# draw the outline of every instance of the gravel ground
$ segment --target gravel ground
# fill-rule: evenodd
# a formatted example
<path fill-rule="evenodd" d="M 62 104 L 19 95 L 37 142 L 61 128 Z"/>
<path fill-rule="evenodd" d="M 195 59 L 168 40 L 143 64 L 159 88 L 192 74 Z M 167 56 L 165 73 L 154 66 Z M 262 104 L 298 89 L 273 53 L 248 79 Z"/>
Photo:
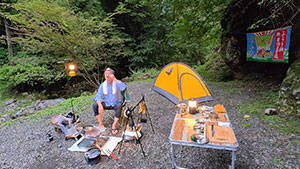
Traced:
<path fill-rule="evenodd" d="M 141 99 L 141 94 L 144 94 L 151 118 L 156 132 L 152 134 L 150 123 L 143 124 L 143 130 L 144 136 L 142 140 L 142 144 L 146 153 L 146 157 L 143 157 L 140 147 L 133 142 L 126 142 L 124 145 L 120 154 L 118 154 L 119 145 L 113 153 L 117 156 L 118 161 L 102 156 L 100 163 L 91 167 L 86 163 L 83 153 L 77 152 L 71 152 L 67 150 L 76 141 L 72 140 L 65 140 L 63 135 L 55 132 L 50 122 L 51 118 L 50 116 L 37 119 L 31 119 L 27 121 L 17 122 L 9 126 L 1 126 L 0 145 L 0 168 L 28 168 L 33 169 L 54 168 L 59 169 L 72 168 L 76 169 L 87 168 L 107 168 L 130 169 L 135 168 L 139 169 L 143 168 L 147 169 L 151 168 L 160 169 L 171 168 L 171 157 L 169 140 L 168 139 L 175 113 L 175 106 L 163 97 L 151 90 L 152 83 L 148 82 L 136 82 L 128 85 L 129 93 L 131 97 L 131 104 L 134 105 Z M 235 91 L 231 86 L 213 83 L 208 85 L 215 99 L 213 102 L 207 103 L 207 105 L 224 104 L 228 112 L 234 131 L 239 143 L 239 148 L 237 152 L 236 168 L 288 168 L 292 169 L 300 167 L 299 144 L 300 137 L 297 135 L 286 135 L 274 129 L 270 129 L 267 123 L 259 119 L 254 118 L 246 119 L 250 126 L 246 128 L 242 127 L 243 119 L 244 114 L 235 109 L 243 103 L 247 103 L 254 99 L 259 90 L 245 87 Z M 218 169 L 228 168 L 231 161 L 231 152 L 224 150 L 203 149 L 192 147 L 183 147 L 182 152 L 179 147 L 175 147 L 175 151 L 177 155 L 177 164 L 188 167 L 201 169 L 205 168 Z M 86 112 L 80 112 L 80 116 L 83 124 L 98 124 L 92 112 L 91 104 L 87 106 Z M 55 139 L 49 143 L 45 142 L 45 136 L 49 130 Z M 112 133 L 109 129 L 112 121 L 108 120 L 104 122 L 108 129 L 106 135 Z"/>

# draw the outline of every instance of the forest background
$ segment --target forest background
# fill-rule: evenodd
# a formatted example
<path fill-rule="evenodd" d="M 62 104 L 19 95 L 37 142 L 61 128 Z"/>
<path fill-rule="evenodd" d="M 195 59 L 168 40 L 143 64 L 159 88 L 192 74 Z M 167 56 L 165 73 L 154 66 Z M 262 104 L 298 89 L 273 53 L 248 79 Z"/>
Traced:
<path fill-rule="evenodd" d="M 0 26 L 1 43 L 0 48 L 0 79 L 2 98 L 13 93 L 31 92 L 42 93 L 44 97 L 49 98 L 78 96 L 85 91 L 95 91 L 103 79 L 103 71 L 107 66 L 117 70 L 119 79 L 129 76 L 134 76 L 140 73 L 155 76 L 162 67 L 171 62 L 183 62 L 195 68 L 204 79 L 212 81 L 251 80 L 257 82 L 266 81 L 270 84 L 278 87 L 272 91 L 275 95 L 271 94 L 280 110 L 296 117 L 300 117 L 300 95 L 300 77 L 295 75 L 300 70 L 298 41 L 299 33 L 299 2 L 291 0 L 255 0 L 250 2 L 241 0 L 3 0 L 0 6 L 1 19 Z M 250 32 L 267 30 L 292 25 L 293 27 L 289 64 L 249 63 L 245 61 L 246 33 Z M 76 77 L 69 77 L 66 67 L 69 62 L 77 63 L 78 68 Z"/>

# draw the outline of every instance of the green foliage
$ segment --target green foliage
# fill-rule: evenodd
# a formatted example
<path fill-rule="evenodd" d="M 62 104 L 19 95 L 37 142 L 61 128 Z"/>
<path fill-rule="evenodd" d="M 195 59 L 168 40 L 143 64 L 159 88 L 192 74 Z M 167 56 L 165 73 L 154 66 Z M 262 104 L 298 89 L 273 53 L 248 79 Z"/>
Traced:
<path fill-rule="evenodd" d="M 81 16 L 75 15 L 68 9 L 59 5 L 53 1 L 37 0 L 24 0 L 13 5 L 13 8 L 19 12 L 14 15 L 3 12 L 2 14 L 9 18 L 16 28 L 22 32 L 22 36 L 13 37 L 14 42 L 23 45 L 27 48 L 37 52 L 41 51 L 51 57 L 50 61 L 51 65 L 63 67 L 67 63 L 72 61 L 78 64 L 79 71 L 79 75 L 86 79 L 89 83 L 95 87 L 99 85 L 99 79 L 101 72 L 96 71 L 100 69 L 102 70 L 107 66 L 112 66 L 117 64 L 117 58 L 126 54 L 122 49 L 124 43 L 127 39 L 121 37 L 120 33 L 114 29 L 114 25 L 111 20 L 114 15 L 122 12 L 123 6 L 119 7 L 116 12 L 101 20 L 96 19 L 93 17 L 85 18 Z M 45 68 L 41 69 L 46 72 Z"/>
<path fill-rule="evenodd" d="M 8 50 L 2 47 L 0 47 L 0 66 L 4 65 L 4 64 L 8 63 Z"/>
<path fill-rule="evenodd" d="M 245 114 L 249 114 L 253 117 L 257 117 L 269 123 L 270 128 L 274 128 L 279 130 L 285 133 L 286 134 L 290 134 L 292 133 L 300 135 L 300 126 L 298 121 L 294 118 L 280 114 L 281 115 L 274 115 L 268 116 L 264 114 L 265 109 L 269 108 L 273 108 L 276 107 L 276 103 L 278 98 L 278 94 L 277 91 L 273 91 L 271 87 L 268 90 L 266 87 L 265 91 L 261 92 L 260 93 L 252 102 L 243 103 L 243 106 L 238 109 Z"/>
<path fill-rule="evenodd" d="M 292 25 L 294 26 L 298 26 L 299 22 L 297 21 L 296 16 L 299 15 L 300 9 L 299 9 L 297 4 L 292 0 L 261 0 L 257 2 L 257 5 L 261 7 L 264 11 L 264 13 L 268 12 L 267 15 L 257 18 L 257 20 L 248 27 L 248 30 L 251 30 L 269 25 L 273 28 L 288 26 Z M 290 11 L 290 13 L 289 14 L 282 12 L 285 11 Z"/>
<path fill-rule="evenodd" d="M 131 78 L 134 80 L 144 80 L 150 78 L 155 78 L 158 74 L 159 72 L 160 71 L 154 68 L 149 69 L 145 68 L 144 69 L 132 70 L 131 71 Z"/>
<path fill-rule="evenodd" d="M 103 9 L 101 5 L 101 2 L 97 0 L 55 0 L 57 3 L 69 9 L 73 12 L 80 16 L 81 16 L 87 19 L 91 17 L 95 17 L 100 19 L 105 17 L 106 14 Z"/>
<path fill-rule="evenodd" d="M 231 69 L 227 66 L 222 58 L 220 51 L 214 51 L 209 55 L 207 57 L 207 61 L 203 64 L 198 66 L 197 65 L 195 69 L 200 75 L 200 76 L 211 81 L 226 81 L 231 80 L 233 75 Z"/>
<path fill-rule="evenodd" d="M 61 78 L 62 74 L 57 75 L 55 74 L 45 66 L 34 66 L 31 64 L 24 64 L 20 65 L 13 66 L 9 65 L 5 65 L 0 68 L 0 72 L 1 76 L 0 75 L 0 80 L 2 83 L 6 82 L 6 83 L 9 88 L 24 84 L 32 86 L 34 86 L 38 84 L 49 84 L 47 85 L 54 83 L 56 78 Z"/>
<path fill-rule="evenodd" d="M 49 60 L 50 60 L 49 56 L 30 52 L 22 50 L 22 48 L 15 48 L 14 52 L 14 56 L 9 59 L 16 65 L 9 65 L 7 60 L 3 63 L 7 63 L 0 67 L 0 83 L 6 84 L 5 86 L 9 88 L 14 88 L 22 85 L 35 86 L 40 85 L 45 87 L 46 86 L 54 83 L 63 77 L 63 73 L 62 73 L 61 69 L 53 71 L 55 66 L 51 66 L 52 69 L 48 68 L 50 67 Z"/>
<path fill-rule="evenodd" d="M 198 62 L 202 64 L 205 62 L 205 57 L 211 49 L 215 48 L 220 43 L 221 29 L 220 22 L 225 8 L 230 1 L 213 0 L 197 1 L 178 0 L 170 1 L 158 1 L 154 0 L 146 1 L 142 1 L 130 0 L 130 2 L 138 6 L 129 12 L 132 14 L 139 17 L 143 22 L 143 28 L 145 32 L 137 40 L 137 44 L 135 49 L 135 53 L 130 60 L 132 62 L 131 67 L 134 68 L 148 67 L 146 68 L 156 67 L 160 67 L 172 61 L 180 61 L 192 65 Z"/>

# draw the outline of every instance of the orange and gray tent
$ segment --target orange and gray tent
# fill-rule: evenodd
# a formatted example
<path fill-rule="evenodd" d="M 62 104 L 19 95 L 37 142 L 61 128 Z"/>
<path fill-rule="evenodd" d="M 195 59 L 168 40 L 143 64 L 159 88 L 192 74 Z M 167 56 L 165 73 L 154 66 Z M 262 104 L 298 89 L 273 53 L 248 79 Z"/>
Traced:
<path fill-rule="evenodd" d="M 213 99 L 203 79 L 194 69 L 187 65 L 183 63 L 178 62 L 174 62 L 165 66 L 160 72 L 157 76 L 153 84 L 152 90 L 153 90 L 162 95 L 174 103 L 178 104 L 182 102 L 186 102 L 189 100 L 194 99 L 198 102 L 203 102 L 213 100 Z"/>

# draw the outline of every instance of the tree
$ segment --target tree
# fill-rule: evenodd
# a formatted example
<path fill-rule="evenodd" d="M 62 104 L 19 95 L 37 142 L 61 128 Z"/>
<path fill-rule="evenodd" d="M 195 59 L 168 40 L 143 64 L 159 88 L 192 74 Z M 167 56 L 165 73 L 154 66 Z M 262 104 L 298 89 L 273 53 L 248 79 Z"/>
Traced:
<path fill-rule="evenodd" d="M 116 58 L 121 55 L 126 55 L 122 49 L 122 48 L 128 39 L 122 38 L 112 22 L 112 18 L 115 14 L 119 14 L 123 10 L 123 6 L 120 6 L 117 10 L 101 20 L 92 17 L 86 18 L 82 16 L 76 15 L 71 11 L 55 2 L 50 0 L 24 0 L 12 5 L 13 8 L 19 12 L 17 14 L 13 14 L 2 12 L 2 14 L 10 20 L 14 26 L 14 30 L 20 35 L 12 38 L 15 43 L 23 45 L 29 50 L 32 50 L 36 52 L 42 52 L 50 56 L 48 62 L 52 68 L 58 67 L 62 67 L 69 62 L 74 62 L 78 64 L 79 74 L 93 86 L 98 87 L 101 75 L 99 69 L 104 70 L 104 67 L 116 64 Z M 56 69 L 56 71 L 62 71 L 62 69 Z"/>
<path fill-rule="evenodd" d="M 9 53 L 9 58 L 14 57 L 13 56 L 13 51 L 11 43 L 11 35 L 10 31 L 8 27 L 9 27 L 8 24 L 8 23 L 4 18 L 4 23 L 5 27 L 6 37 L 7 45 Z M 10 59 L 9 60 L 11 65 L 13 64 Z"/>
<path fill-rule="evenodd" d="M 13 63 L 11 58 L 13 57 L 13 49 L 11 41 L 11 32 L 9 27 L 9 23 L 5 17 L 0 17 L 0 20 L 2 20 L 4 24 L 5 30 L 5 37 L 6 43 L 8 50 L 8 54 L 9 54 L 7 59 L 8 59 L 10 65 L 14 65 L 14 63 Z M 4 0 L 2 3 L 7 5 L 4 5 L 0 6 L 0 11 L 5 12 L 13 13 L 14 11 L 13 9 L 9 7 L 9 3 L 10 4 L 16 3 L 16 0 Z"/>

